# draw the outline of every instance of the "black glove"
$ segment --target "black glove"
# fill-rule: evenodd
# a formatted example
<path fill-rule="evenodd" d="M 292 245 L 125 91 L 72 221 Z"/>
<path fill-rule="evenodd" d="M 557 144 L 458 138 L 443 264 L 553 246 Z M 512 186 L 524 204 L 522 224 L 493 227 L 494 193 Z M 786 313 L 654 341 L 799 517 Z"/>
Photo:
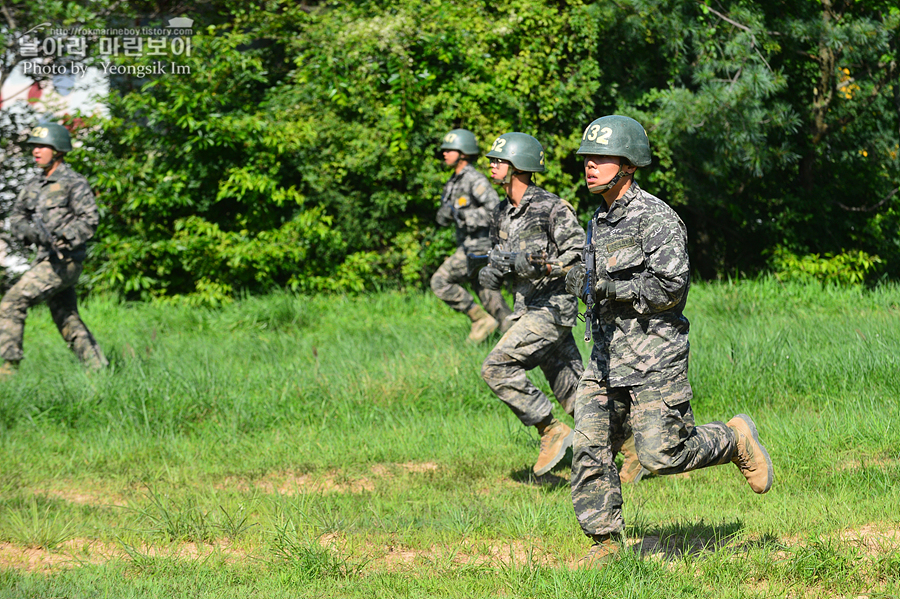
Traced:
<path fill-rule="evenodd" d="M 609 299 L 614 300 L 616 297 L 615 282 L 606 278 L 598 278 L 598 279 L 594 287 L 594 291 L 595 299 L 599 300 L 602 299 Z"/>
<path fill-rule="evenodd" d="M 36 242 L 44 246 L 50 246 L 54 243 L 48 232 L 43 228 L 38 227 L 35 228 Z"/>
<path fill-rule="evenodd" d="M 22 224 L 19 228 L 19 232 L 24 242 L 31 244 L 41 244 L 41 236 L 37 228 L 29 224 Z"/>
<path fill-rule="evenodd" d="M 514 266 L 516 273 L 519 277 L 530 279 L 535 279 L 548 275 L 547 270 L 544 265 L 535 265 L 528 260 L 528 256 L 524 251 L 517 253 Z"/>
<path fill-rule="evenodd" d="M 498 290 L 502 287 L 503 273 L 497 269 L 489 265 L 481 269 L 479 273 L 478 280 L 482 287 L 489 290 Z"/>
<path fill-rule="evenodd" d="M 442 227 L 447 226 L 453 223 L 453 218 L 452 209 L 450 204 L 442 204 L 437 213 L 436 217 L 436 221 L 438 225 Z"/>
<path fill-rule="evenodd" d="M 577 298 L 583 299 L 583 293 L 585 289 L 586 268 L 583 263 L 578 263 L 572 267 L 566 275 L 565 282 L 566 291 Z"/>

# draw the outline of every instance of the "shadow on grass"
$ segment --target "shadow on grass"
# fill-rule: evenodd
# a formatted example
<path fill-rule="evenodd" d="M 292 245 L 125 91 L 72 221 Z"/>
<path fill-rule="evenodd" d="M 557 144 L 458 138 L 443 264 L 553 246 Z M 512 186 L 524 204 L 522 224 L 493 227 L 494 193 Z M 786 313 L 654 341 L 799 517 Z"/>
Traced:
<path fill-rule="evenodd" d="M 536 476 L 531 468 L 522 468 L 524 469 L 514 471 L 510 474 L 510 478 L 514 481 L 523 484 L 545 488 L 554 490 L 562 487 L 569 488 L 569 479 L 562 477 L 551 472 L 541 476 Z"/>
<path fill-rule="evenodd" d="M 685 556 L 697 556 L 713 553 L 729 546 L 733 550 L 745 550 L 752 545 L 767 544 L 773 541 L 765 538 L 749 540 L 739 538 L 743 525 L 741 521 L 711 525 L 701 521 L 697 523 L 682 523 L 642 530 L 636 530 L 632 533 L 642 538 L 630 548 L 643 557 L 657 557 L 668 561 L 677 560 Z"/>

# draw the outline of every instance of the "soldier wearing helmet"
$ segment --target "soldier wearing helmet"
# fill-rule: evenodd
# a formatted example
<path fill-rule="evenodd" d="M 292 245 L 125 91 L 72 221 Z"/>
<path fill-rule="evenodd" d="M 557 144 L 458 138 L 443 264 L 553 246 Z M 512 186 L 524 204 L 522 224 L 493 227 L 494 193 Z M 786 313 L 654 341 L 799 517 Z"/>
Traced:
<path fill-rule="evenodd" d="M 510 320 L 513 324 L 487 357 L 482 366 L 482 377 L 501 400 L 509 406 L 524 425 L 536 427 L 540 436 L 540 453 L 532 470 L 539 476 L 549 472 L 561 459 L 572 442 L 572 429 L 553 417 L 551 404 L 546 395 L 527 378 L 527 371 L 537 367 L 541 368 L 558 402 L 567 413 L 572 414 L 576 386 L 583 369 L 582 358 L 571 331 L 577 316 L 577 300 L 565 292 L 564 275 L 570 266 L 577 262 L 584 243 L 584 233 L 570 204 L 533 183 L 532 174 L 545 171 L 543 148 L 536 138 L 523 133 L 514 132 L 502 135 L 494 142 L 489 153 L 492 180 L 503 188 L 507 197 L 496 209 L 491 230 L 491 244 L 500 251 L 516 253 L 514 273 L 515 305 Z M 500 289 L 504 273 L 489 264 L 480 271 L 479 279 L 487 289 Z M 542 255 L 546 258 L 539 263 L 529 260 L 529 255 Z"/>
<path fill-rule="evenodd" d="M 602 565 L 619 554 L 623 541 L 622 497 L 619 476 L 613 462 L 613 449 L 623 442 L 630 417 L 639 461 L 649 470 L 661 475 L 679 473 L 733 461 L 756 493 L 767 493 L 773 481 L 772 463 L 760 441 L 751 417 L 741 414 L 728 421 L 695 426 L 691 405 L 692 390 L 687 377 L 689 324 L 683 313 L 690 284 L 686 228 L 676 213 L 664 202 L 642 189 L 633 178 L 637 168 L 651 164 L 650 143 L 642 126 L 632 118 L 615 115 L 594 120 L 585 130 L 577 154 L 583 156 L 587 190 L 603 199 L 588 227 L 588 245 L 592 248 L 596 272 L 589 276 L 583 263 L 570 269 L 565 286 L 572 295 L 586 299 L 590 293 L 596 303 L 593 331 L 594 343 L 589 363 L 579 383 L 575 403 L 575 436 L 571 482 L 573 503 L 581 528 L 595 543 L 582 563 L 591 566 Z"/>
<path fill-rule="evenodd" d="M 482 255 L 488 253 L 490 218 L 500 199 L 485 176 L 472 166 L 479 152 L 474 133 L 464 129 L 453 129 L 445 135 L 440 147 L 445 164 L 453 169 L 453 173 L 444 187 L 436 220 L 440 226 L 456 225 L 457 250 L 441 264 L 430 280 L 432 291 L 453 309 L 469 316 L 472 323 L 468 340 L 478 344 L 499 327 L 504 332 L 508 325 L 506 318 L 511 312 L 500 291 L 483 288 L 468 267 L 467 255 Z M 484 310 L 463 286 L 468 281 L 484 306 Z"/>
<path fill-rule="evenodd" d="M 23 356 L 22 344 L 25 319 L 29 308 L 46 300 L 56 326 L 69 346 L 83 363 L 93 367 L 104 367 L 107 362 L 96 341 L 79 316 L 74 286 L 81 272 L 86 253 L 86 242 L 94 235 L 98 222 L 98 213 L 93 194 L 85 178 L 74 171 L 64 161 L 66 153 L 72 150 L 71 139 L 67 128 L 55 123 L 39 123 L 31 132 L 25 143 L 32 145 L 31 153 L 40 173 L 24 186 L 9 217 L 12 233 L 25 242 L 35 244 L 37 251 L 33 265 L 4 296 L 0 302 L 0 356 L 4 360 L 0 368 L 0 377 L 14 374 Z"/>

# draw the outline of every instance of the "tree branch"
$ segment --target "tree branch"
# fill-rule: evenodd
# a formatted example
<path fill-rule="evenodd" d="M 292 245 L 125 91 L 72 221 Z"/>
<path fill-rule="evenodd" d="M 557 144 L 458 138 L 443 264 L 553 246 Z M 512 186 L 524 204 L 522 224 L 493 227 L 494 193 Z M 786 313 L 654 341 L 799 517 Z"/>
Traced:
<path fill-rule="evenodd" d="M 18 29 L 18 27 L 15 20 L 9 11 L 7 7 L 5 1 L 0 4 L 0 11 L 6 19 L 11 29 Z"/>
<path fill-rule="evenodd" d="M 900 188 L 895 188 L 884 198 L 876 204 L 870 207 L 853 207 L 847 206 L 837 200 L 833 200 L 834 204 L 847 211 L 856 212 L 871 212 L 876 210 L 882 206 L 900 191 Z"/>

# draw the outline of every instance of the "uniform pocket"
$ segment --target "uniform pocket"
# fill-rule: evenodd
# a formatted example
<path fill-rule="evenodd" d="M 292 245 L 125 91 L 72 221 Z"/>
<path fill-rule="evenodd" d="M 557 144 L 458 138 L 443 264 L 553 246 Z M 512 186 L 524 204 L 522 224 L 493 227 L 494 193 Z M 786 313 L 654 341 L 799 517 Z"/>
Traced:
<path fill-rule="evenodd" d="M 643 269 L 644 261 L 644 254 L 640 244 L 634 243 L 624 247 L 618 247 L 608 255 L 606 263 L 606 270 L 612 275 L 619 273 L 625 273 L 629 271 L 638 271 Z"/>

